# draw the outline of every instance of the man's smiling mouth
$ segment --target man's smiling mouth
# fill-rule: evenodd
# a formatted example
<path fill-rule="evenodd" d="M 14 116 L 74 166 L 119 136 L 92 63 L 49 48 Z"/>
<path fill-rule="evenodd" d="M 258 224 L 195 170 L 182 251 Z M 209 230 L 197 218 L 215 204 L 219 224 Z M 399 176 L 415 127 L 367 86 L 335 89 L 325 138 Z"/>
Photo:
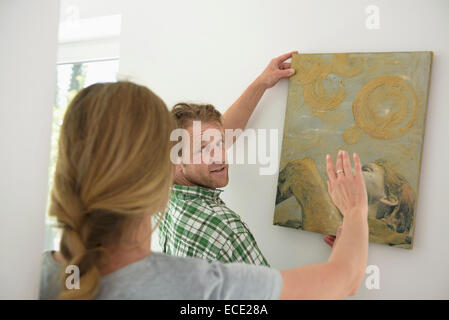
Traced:
<path fill-rule="evenodd" d="M 211 173 L 220 173 L 224 172 L 225 168 L 225 166 L 218 168 L 214 170 L 211 170 Z"/>

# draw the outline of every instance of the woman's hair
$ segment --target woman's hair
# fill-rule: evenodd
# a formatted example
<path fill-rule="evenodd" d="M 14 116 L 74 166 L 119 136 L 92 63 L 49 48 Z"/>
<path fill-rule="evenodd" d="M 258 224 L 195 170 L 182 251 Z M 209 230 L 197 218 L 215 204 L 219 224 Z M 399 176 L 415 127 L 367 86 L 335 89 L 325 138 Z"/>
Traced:
<path fill-rule="evenodd" d="M 386 216 L 391 216 L 396 220 L 395 231 L 399 233 L 409 232 L 412 227 L 414 218 L 415 200 L 415 195 L 413 190 L 410 186 L 407 181 L 396 169 L 390 162 L 382 159 L 378 159 L 374 163 L 384 169 L 384 185 L 386 196 L 389 198 L 396 198 L 398 202 L 397 206 L 390 207 L 388 212 L 386 212 Z"/>
<path fill-rule="evenodd" d="M 128 82 L 94 84 L 80 91 L 71 102 L 65 115 L 60 134 L 58 155 L 51 198 L 50 215 L 56 218 L 62 229 L 60 251 L 68 265 L 77 265 L 80 271 L 80 290 L 67 290 L 64 284 L 60 299 L 90 299 L 95 297 L 98 291 L 100 282 L 100 268 L 108 259 L 108 248 L 119 246 L 123 236 L 145 217 L 158 212 L 166 206 L 173 174 L 173 167 L 169 157 L 172 144 L 169 139 L 170 133 L 175 127 L 175 123 L 164 102 L 148 88 Z M 67 279 L 63 267 L 63 283 Z"/>

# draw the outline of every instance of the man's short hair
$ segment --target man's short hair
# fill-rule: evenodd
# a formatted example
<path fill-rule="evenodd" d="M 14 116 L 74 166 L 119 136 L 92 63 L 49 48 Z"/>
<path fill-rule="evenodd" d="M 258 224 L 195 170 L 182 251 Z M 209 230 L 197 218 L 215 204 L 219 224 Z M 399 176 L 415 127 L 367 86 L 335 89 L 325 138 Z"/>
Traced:
<path fill-rule="evenodd" d="M 192 121 L 211 122 L 216 121 L 222 125 L 221 113 L 211 104 L 202 104 L 186 103 L 182 102 L 177 104 L 170 110 L 175 119 L 177 124 L 177 127 L 185 129 L 192 125 Z"/>

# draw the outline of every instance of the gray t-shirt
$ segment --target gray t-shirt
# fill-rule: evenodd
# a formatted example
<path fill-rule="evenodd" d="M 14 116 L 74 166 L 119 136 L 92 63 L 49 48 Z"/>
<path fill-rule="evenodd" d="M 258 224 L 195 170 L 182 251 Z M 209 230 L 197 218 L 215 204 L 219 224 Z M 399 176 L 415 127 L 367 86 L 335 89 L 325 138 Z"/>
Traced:
<path fill-rule="evenodd" d="M 99 293 L 95 299 L 190 299 L 194 300 L 205 299 L 279 299 L 282 286 L 282 278 L 279 271 L 267 267 L 236 263 L 226 264 L 215 262 L 211 263 L 201 259 L 171 256 L 161 253 L 153 253 L 143 259 L 102 277 Z M 57 299 L 62 285 L 61 276 L 61 266 L 53 259 L 51 251 L 43 252 L 40 294 L 40 299 Z"/>

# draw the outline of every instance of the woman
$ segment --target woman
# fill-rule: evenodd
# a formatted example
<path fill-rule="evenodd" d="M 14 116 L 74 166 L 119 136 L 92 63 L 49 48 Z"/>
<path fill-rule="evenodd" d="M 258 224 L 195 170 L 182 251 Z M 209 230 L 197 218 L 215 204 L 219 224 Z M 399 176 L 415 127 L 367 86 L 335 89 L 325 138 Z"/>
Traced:
<path fill-rule="evenodd" d="M 332 158 L 328 155 L 327 163 L 329 179 L 328 186 L 331 197 L 344 216 L 343 224 L 333 246 L 332 254 L 327 262 L 282 271 L 254 265 L 210 263 L 198 259 L 174 257 L 150 251 L 152 215 L 163 210 L 167 203 L 173 168 L 170 158 L 169 134 L 175 125 L 163 101 L 147 88 L 128 82 L 96 84 L 82 90 L 73 100 L 67 110 L 60 134 L 59 151 L 51 200 L 50 214 L 56 217 L 62 228 L 62 237 L 59 252 L 45 252 L 42 270 L 41 299 L 262 299 L 343 298 L 356 292 L 363 277 L 366 264 L 368 243 L 367 198 L 359 158 L 354 154 L 355 171 L 353 175 L 348 153 L 339 152 L 335 170 Z M 79 289 L 70 289 L 71 273 L 66 274 L 66 266 L 76 266 L 80 272 Z"/>

